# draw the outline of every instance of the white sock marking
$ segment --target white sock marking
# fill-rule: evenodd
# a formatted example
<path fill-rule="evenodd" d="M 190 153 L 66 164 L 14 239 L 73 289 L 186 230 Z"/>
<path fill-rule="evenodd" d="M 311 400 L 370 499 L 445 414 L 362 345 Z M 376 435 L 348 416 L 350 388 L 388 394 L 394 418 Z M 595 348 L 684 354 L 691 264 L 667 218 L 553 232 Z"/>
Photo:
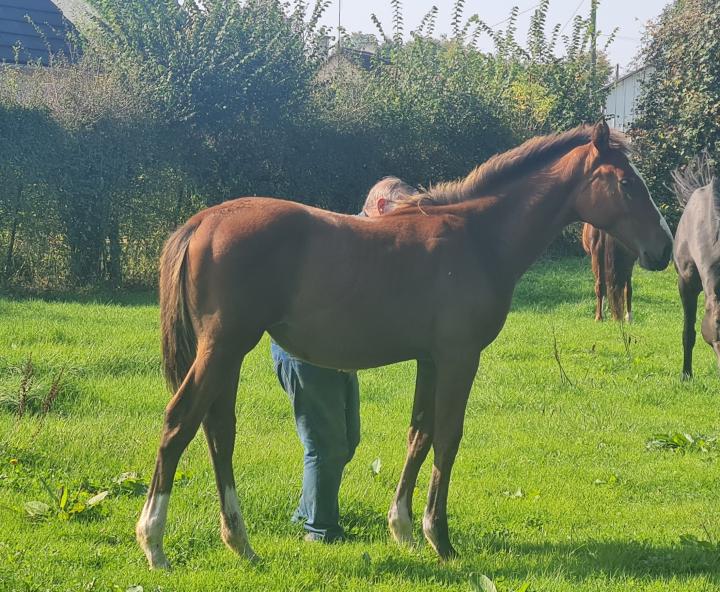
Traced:
<path fill-rule="evenodd" d="M 163 538 L 167 517 L 167 513 L 170 495 L 166 493 L 154 494 L 147 499 L 136 527 L 137 540 L 145 553 L 151 568 L 168 568 L 169 564 L 163 550 Z"/>
<path fill-rule="evenodd" d="M 398 543 L 405 544 L 413 544 L 412 522 L 407 500 L 407 492 L 396 500 L 391 507 L 388 516 L 388 522 L 390 530 L 394 538 Z"/>
<path fill-rule="evenodd" d="M 423 532 L 426 539 L 430 544 L 435 551 L 435 552 L 439 554 L 438 547 L 434 532 L 432 528 L 432 523 L 428 514 L 428 510 L 426 507 L 423 517 Z"/>
<path fill-rule="evenodd" d="M 250 545 L 246 529 L 235 488 L 229 486 L 225 488 L 223 499 L 223 506 L 221 514 L 221 531 L 222 537 L 227 546 L 233 550 L 249 559 L 255 559 L 256 555 Z"/>

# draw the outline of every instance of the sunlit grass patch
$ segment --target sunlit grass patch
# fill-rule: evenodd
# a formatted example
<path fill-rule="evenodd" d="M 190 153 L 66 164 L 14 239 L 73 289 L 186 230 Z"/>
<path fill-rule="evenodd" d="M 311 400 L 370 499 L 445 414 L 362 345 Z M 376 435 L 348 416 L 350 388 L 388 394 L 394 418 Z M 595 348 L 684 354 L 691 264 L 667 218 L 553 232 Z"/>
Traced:
<path fill-rule="evenodd" d="M 170 508 L 165 548 L 176 569 L 168 574 L 150 573 L 132 532 L 152 471 L 167 394 L 160 372 L 157 309 L 152 296 L 51 301 L 0 299 L 0 590 L 176 590 L 429 590 L 568 591 L 711 591 L 720 588 L 720 495 L 717 445 L 720 381 L 711 349 L 699 340 L 695 354 L 695 379 L 680 381 L 682 316 L 672 270 L 656 274 L 638 271 L 635 277 L 635 324 L 595 323 L 591 273 L 586 260 L 541 261 L 521 281 L 505 329 L 484 353 L 469 401 L 463 440 L 453 474 L 449 505 L 451 536 L 462 557 L 442 565 L 423 542 L 415 549 L 396 548 L 387 534 L 386 515 L 403 462 L 414 380 L 414 362 L 361 372 L 362 443 L 345 473 L 340 506 L 351 541 L 342 545 L 315 546 L 302 543 L 302 530 L 289 520 L 300 491 L 302 455 L 288 402 L 274 375 L 265 339 L 246 359 L 241 379 L 235 469 L 240 497 L 253 544 L 265 561 L 253 566 L 232 555 L 220 542 L 217 493 L 204 439 L 199 434 L 183 457 Z M 415 497 L 415 534 L 421 541 L 420 522 L 432 457 L 422 471 Z M 26 412 L 18 417 L 17 398 L 28 359 L 35 369 Z M 65 519 L 62 513 L 107 491 L 95 510 Z M 49 412 L 42 414 L 42 400 L 61 368 L 58 394 Z M 47 504 L 47 515 L 28 516 L 27 502 Z"/>

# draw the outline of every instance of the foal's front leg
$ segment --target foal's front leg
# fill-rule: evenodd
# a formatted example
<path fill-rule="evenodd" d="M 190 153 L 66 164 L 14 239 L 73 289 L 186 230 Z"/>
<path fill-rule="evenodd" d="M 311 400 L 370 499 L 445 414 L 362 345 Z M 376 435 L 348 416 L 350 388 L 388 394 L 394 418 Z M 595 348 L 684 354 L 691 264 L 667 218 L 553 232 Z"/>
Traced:
<path fill-rule="evenodd" d="M 699 278 L 696 274 L 690 274 L 689 277 L 678 276 L 678 287 L 684 314 L 684 321 L 682 337 L 683 351 L 683 362 L 682 379 L 686 380 L 692 377 L 692 352 L 695 344 L 696 336 L 695 326 L 697 311 L 697 300 L 702 287 Z"/>
<path fill-rule="evenodd" d="M 479 364 L 479 354 L 471 355 L 464 353 L 437 363 L 437 379 L 435 401 L 435 416 L 433 441 L 434 461 L 428 495 L 428 500 L 423 519 L 423 529 L 425 537 L 441 558 L 448 559 L 457 555 L 449 539 L 447 519 L 447 502 L 451 471 L 462 435 L 465 412 L 469 393 Z"/>
<path fill-rule="evenodd" d="M 418 360 L 417 369 L 416 386 L 412 414 L 408 436 L 408 447 L 406 459 L 393 502 L 388 513 L 388 524 L 393 537 L 399 544 L 410 544 L 414 543 L 412 520 L 412 499 L 419 471 L 431 447 L 434 421 L 435 367 L 431 360 Z"/>

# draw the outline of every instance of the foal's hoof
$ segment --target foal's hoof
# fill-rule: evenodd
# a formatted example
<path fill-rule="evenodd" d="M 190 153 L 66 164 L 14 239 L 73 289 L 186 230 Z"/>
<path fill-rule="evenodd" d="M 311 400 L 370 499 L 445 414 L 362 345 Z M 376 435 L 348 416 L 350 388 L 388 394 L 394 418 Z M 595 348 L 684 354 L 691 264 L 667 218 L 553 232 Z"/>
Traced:
<path fill-rule="evenodd" d="M 402 517 L 391 509 L 388 515 L 388 526 L 394 540 L 401 545 L 413 546 L 415 542 L 413 534 L 412 520 L 406 517 Z"/>
<path fill-rule="evenodd" d="M 404 528 L 406 527 L 397 528 L 392 525 L 391 524 L 389 528 L 395 542 L 402 546 L 406 546 L 411 547 L 415 546 L 415 539 L 412 533 L 412 528 Z"/>
<path fill-rule="evenodd" d="M 446 561 L 452 560 L 458 558 L 459 558 L 459 554 L 452 545 L 448 543 L 447 548 L 442 551 L 443 552 L 438 551 L 438 554 L 441 560 Z"/>
<path fill-rule="evenodd" d="M 692 372 L 683 372 L 681 375 L 681 381 L 685 382 L 688 381 L 692 380 L 693 377 Z"/>
<path fill-rule="evenodd" d="M 451 544 L 447 535 L 441 536 L 431 529 L 424 529 L 423 530 L 426 539 L 438 555 L 442 561 L 454 559 L 460 556 Z"/>
<path fill-rule="evenodd" d="M 459 557 L 459 553 L 457 552 L 449 541 L 442 543 L 437 544 L 433 543 L 426 533 L 426 537 L 428 541 L 434 549 L 442 561 L 447 561 L 455 559 Z"/>
<path fill-rule="evenodd" d="M 143 551 L 146 557 L 151 570 L 170 570 L 171 566 L 162 548 L 162 545 L 155 541 L 151 541 L 139 527 L 136 532 L 136 539 Z"/>
<path fill-rule="evenodd" d="M 261 559 L 259 555 L 257 555 L 249 544 L 249 543 L 242 544 L 238 544 L 232 540 L 224 540 L 225 544 L 235 553 L 246 560 L 252 563 L 260 563 Z"/>
<path fill-rule="evenodd" d="M 144 549 L 145 551 L 149 566 L 149 569 L 154 570 L 162 570 L 169 571 L 171 567 L 170 563 L 165 555 L 162 551 L 158 552 L 154 550 L 147 551 L 149 550 Z"/>
<path fill-rule="evenodd" d="M 164 557 L 161 559 L 149 562 L 149 568 L 152 570 L 160 570 L 169 571 L 171 570 L 171 566 L 167 558 Z"/>

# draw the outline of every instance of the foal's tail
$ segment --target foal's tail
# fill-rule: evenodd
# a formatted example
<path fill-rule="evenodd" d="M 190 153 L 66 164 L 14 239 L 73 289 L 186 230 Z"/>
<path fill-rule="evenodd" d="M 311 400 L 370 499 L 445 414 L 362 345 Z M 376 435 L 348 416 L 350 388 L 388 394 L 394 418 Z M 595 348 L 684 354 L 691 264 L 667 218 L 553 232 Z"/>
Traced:
<path fill-rule="evenodd" d="M 168 387 L 174 392 L 178 389 L 188 372 L 195 358 L 197 346 L 197 340 L 189 314 L 186 296 L 186 256 L 188 245 L 198 225 L 186 224 L 174 232 L 165 243 L 160 260 L 160 300 L 163 370 Z"/>

